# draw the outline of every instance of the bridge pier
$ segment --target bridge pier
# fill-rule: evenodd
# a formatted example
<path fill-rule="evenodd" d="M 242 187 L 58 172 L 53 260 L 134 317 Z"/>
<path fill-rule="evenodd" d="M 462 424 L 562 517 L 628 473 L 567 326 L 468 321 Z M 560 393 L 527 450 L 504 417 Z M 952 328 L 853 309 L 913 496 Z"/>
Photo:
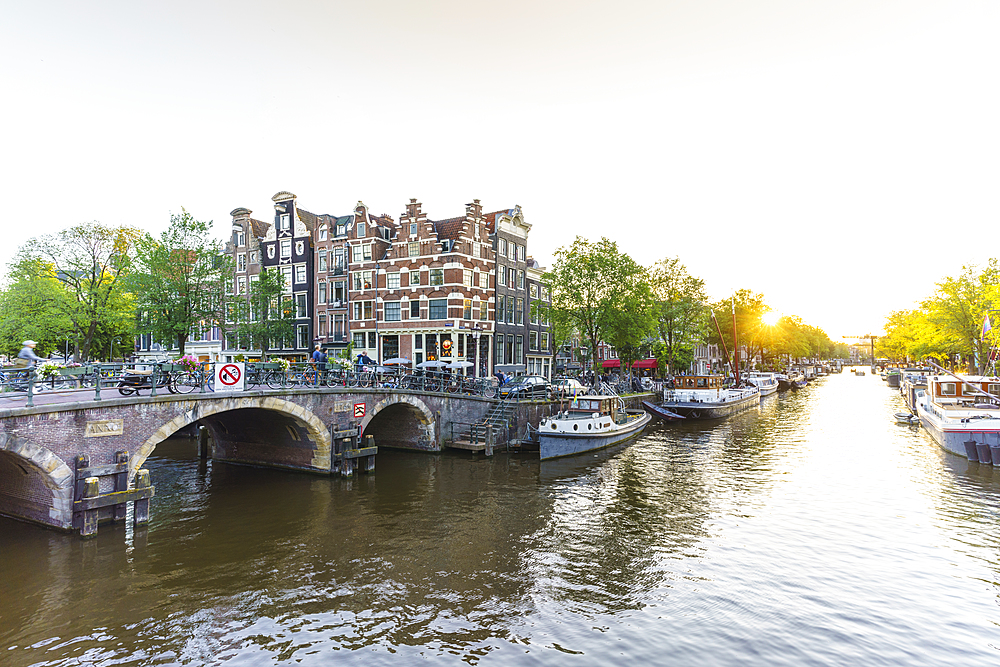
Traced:
<path fill-rule="evenodd" d="M 75 463 L 75 487 L 73 507 L 73 527 L 79 530 L 81 537 L 91 537 L 96 536 L 99 524 L 103 521 L 120 522 L 126 520 L 127 504 L 131 502 L 136 504 L 134 511 L 135 526 L 144 525 L 148 520 L 148 504 L 156 489 L 150 485 L 148 471 L 140 470 L 137 479 L 136 489 L 128 490 L 129 452 L 116 451 L 111 465 L 91 465 L 90 455 L 85 454 L 77 455 Z"/>

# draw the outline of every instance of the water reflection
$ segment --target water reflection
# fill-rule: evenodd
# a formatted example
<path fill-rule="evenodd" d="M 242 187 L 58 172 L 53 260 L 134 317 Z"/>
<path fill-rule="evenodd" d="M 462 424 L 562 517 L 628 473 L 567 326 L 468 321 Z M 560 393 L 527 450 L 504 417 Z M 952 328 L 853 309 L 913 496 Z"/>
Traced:
<path fill-rule="evenodd" d="M 149 462 L 157 492 L 149 530 L 102 527 L 98 539 L 88 542 L 0 519 L 0 644 L 4 665 L 325 663 L 345 656 L 376 664 L 429 656 L 456 662 L 520 662 L 527 652 L 533 662 L 563 664 L 567 652 L 589 665 L 630 659 L 732 665 L 760 662 L 779 664 L 992 664 L 998 615 L 1000 473 L 943 452 L 921 430 L 893 424 L 898 398 L 877 379 L 843 374 L 802 391 L 769 398 L 757 409 L 721 422 L 653 426 L 633 445 L 593 455 L 546 462 L 501 454 L 492 459 L 382 451 L 376 475 L 341 480 L 197 461 L 193 442 L 160 447 Z"/>

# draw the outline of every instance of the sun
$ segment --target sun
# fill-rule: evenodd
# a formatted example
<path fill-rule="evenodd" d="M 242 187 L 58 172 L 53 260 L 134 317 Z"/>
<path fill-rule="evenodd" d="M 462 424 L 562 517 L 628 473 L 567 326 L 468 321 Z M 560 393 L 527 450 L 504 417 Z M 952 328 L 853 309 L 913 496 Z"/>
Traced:
<path fill-rule="evenodd" d="M 773 326 L 777 324 L 781 317 L 781 315 L 776 311 L 769 311 L 762 316 L 761 321 L 765 324 L 769 326 Z"/>

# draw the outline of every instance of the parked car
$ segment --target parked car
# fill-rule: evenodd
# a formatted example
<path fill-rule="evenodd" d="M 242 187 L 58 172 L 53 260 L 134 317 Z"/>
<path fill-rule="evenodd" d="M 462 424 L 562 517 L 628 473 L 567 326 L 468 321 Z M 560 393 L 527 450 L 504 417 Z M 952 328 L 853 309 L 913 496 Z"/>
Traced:
<path fill-rule="evenodd" d="M 501 398 L 534 398 L 543 399 L 548 397 L 550 390 L 549 382 L 543 376 L 526 375 L 516 377 L 511 380 L 500 388 L 499 392 Z"/>
<path fill-rule="evenodd" d="M 563 397 L 572 396 L 576 396 L 587 392 L 588 388 L 577 380 L 572 378 L 563 378 L 557 380 L 552 386 L 553 393 Z"/>

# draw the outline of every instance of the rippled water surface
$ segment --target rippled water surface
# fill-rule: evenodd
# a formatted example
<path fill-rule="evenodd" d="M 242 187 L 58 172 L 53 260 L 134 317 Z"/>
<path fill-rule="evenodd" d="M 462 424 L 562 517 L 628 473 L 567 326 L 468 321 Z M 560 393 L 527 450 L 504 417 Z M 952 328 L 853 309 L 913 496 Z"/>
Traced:
<path fill-rule="evenodd" d="M 921 430 L 893 423 L 902 401 L 879 378 L 846 373 L 825 378 L 803 391 L 767 398 L 760 409 L 724 421 L 653 427 L 627 448 L 545 463 L 525 457 L 379 452 L 376 475 L 346 480 L 199 462 L 190 443 L 167 443 L 147 463 L 157 490 L 148 531 L 102 526 L 98 538 L 89 542 L 0 518 L 0 665 L 316 665 L 339 661 L 380 665 L 421 657 L 445 663 L 606 665 L 620 658 L 658 664 L 741 665 L 999 665 L 1000 471 L 947 454 Z"/>

